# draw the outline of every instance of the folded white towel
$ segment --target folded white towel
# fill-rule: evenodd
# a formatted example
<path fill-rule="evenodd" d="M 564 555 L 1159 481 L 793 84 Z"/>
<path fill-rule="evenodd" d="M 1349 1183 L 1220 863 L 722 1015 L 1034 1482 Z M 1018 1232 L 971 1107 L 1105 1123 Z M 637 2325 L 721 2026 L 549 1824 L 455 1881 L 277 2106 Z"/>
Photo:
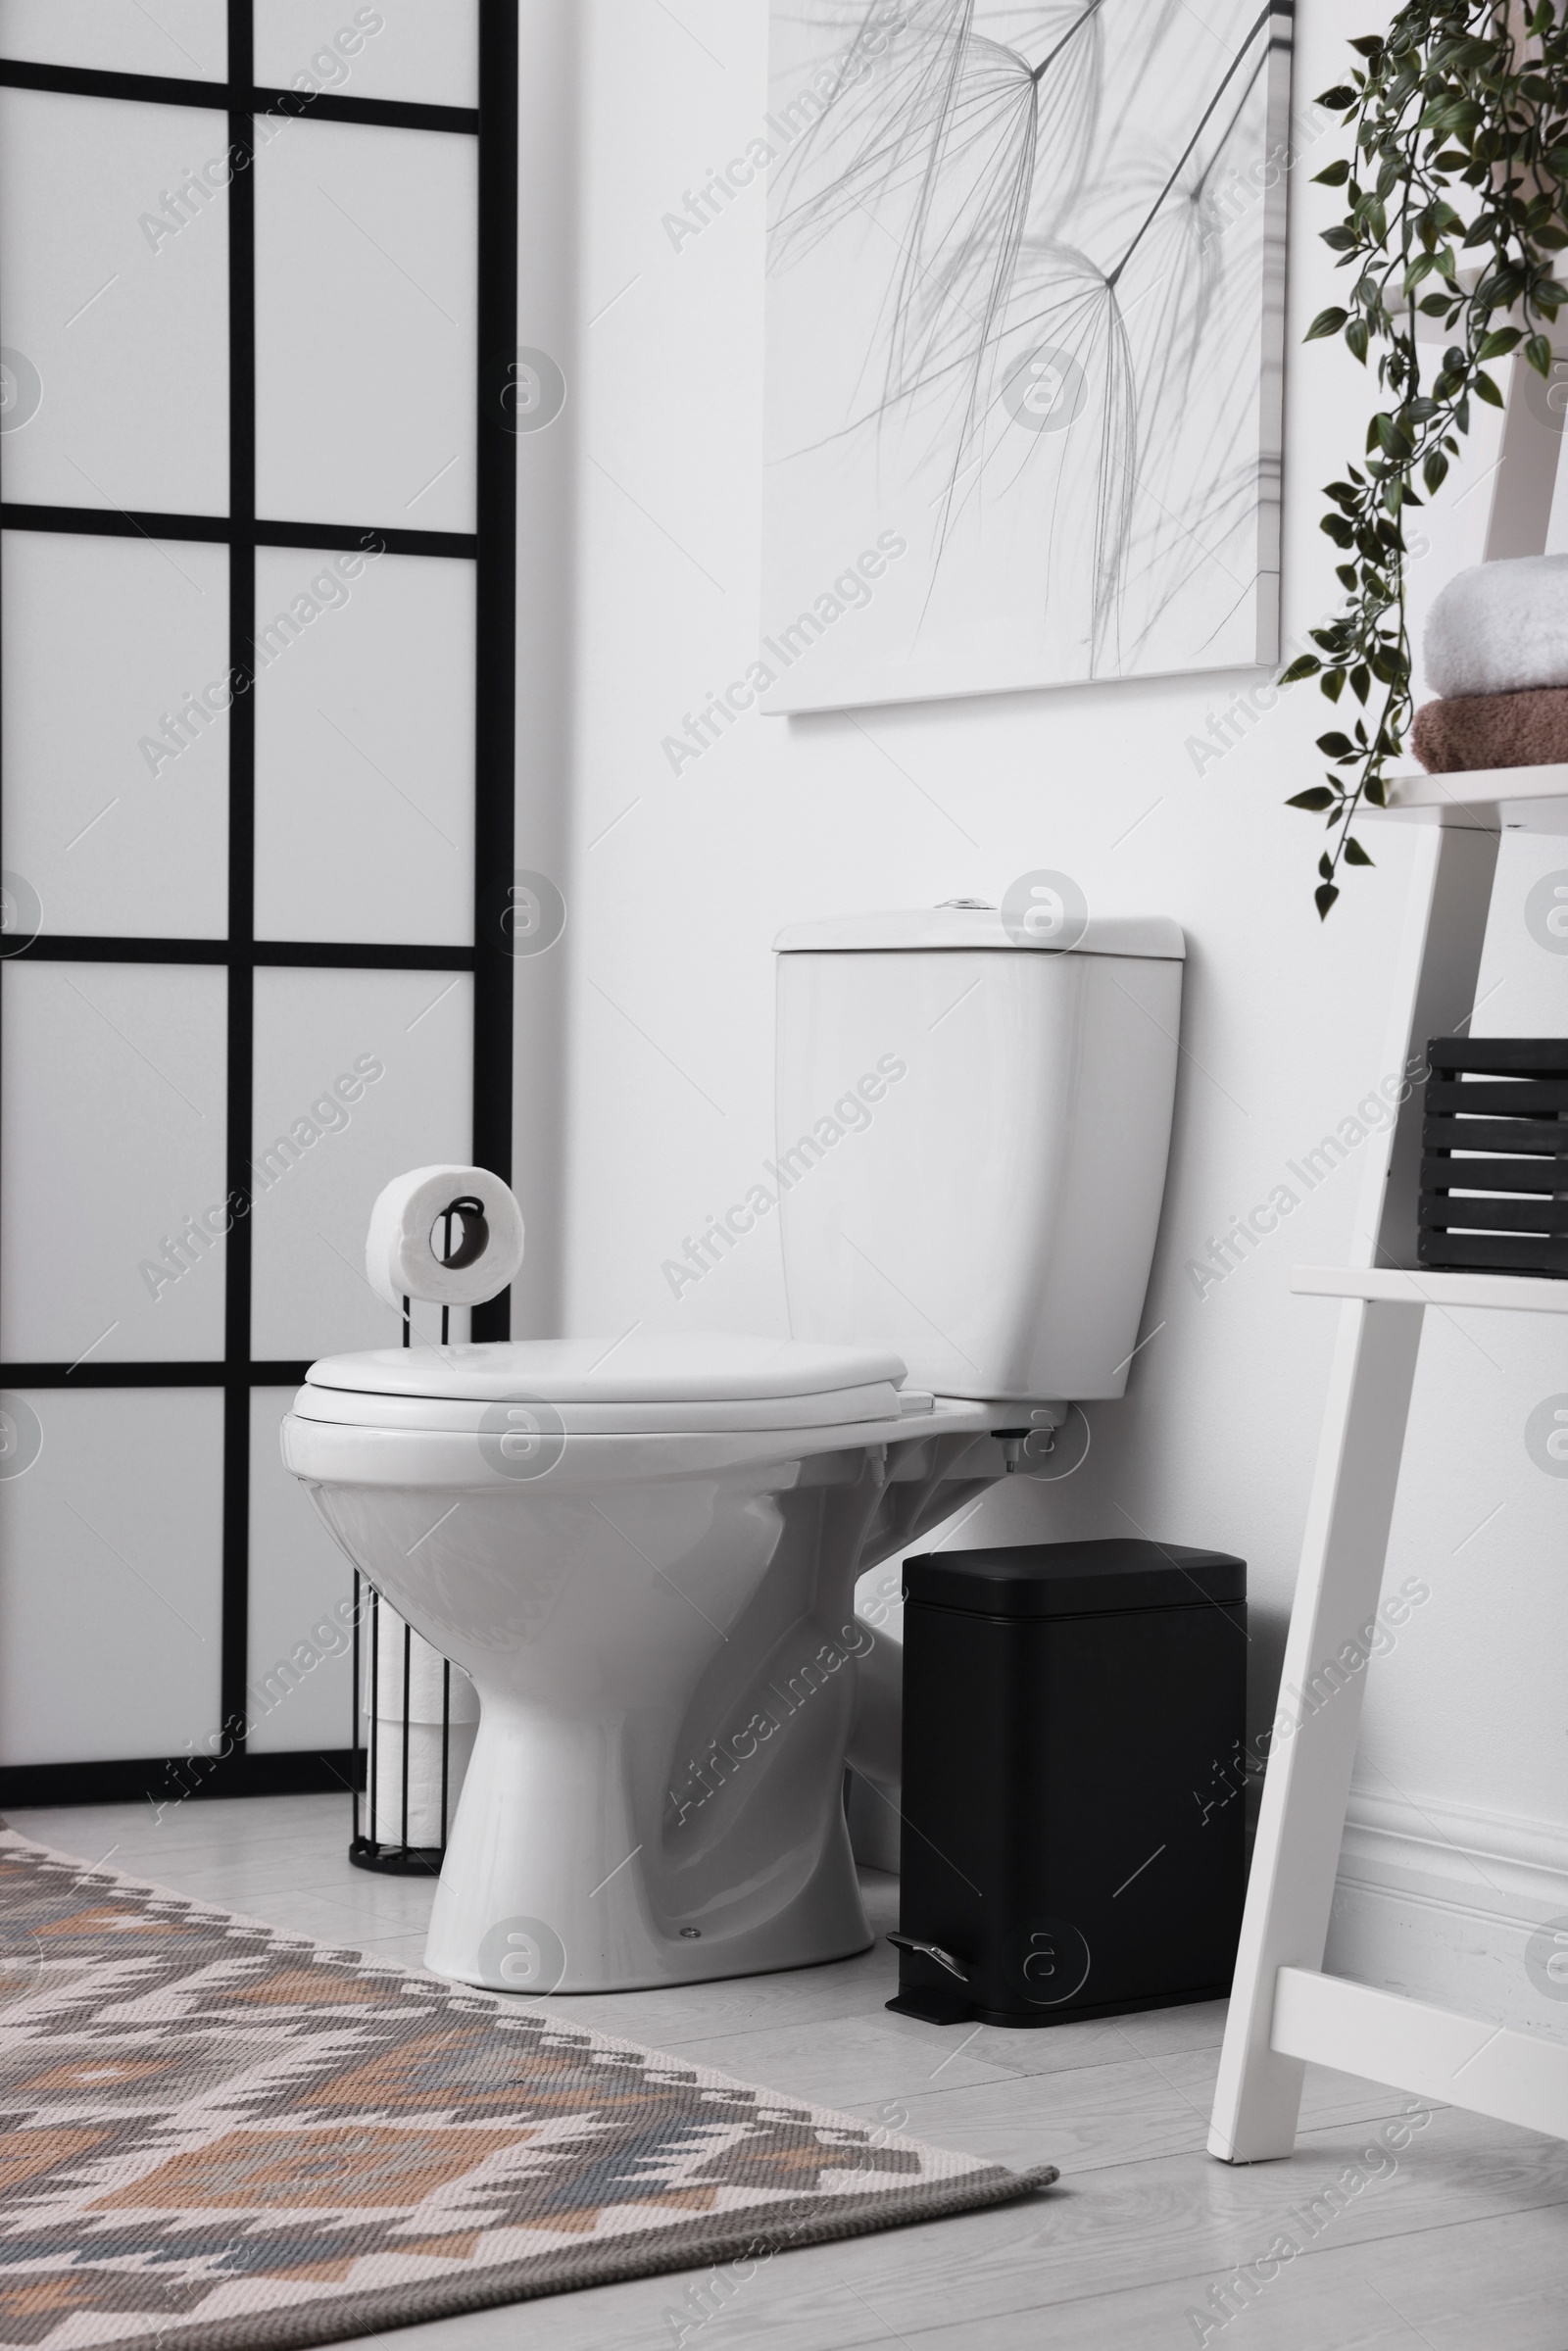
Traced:
<path fill-rule="evenodd" d="M 1494 561 L 1462 569 L 1439 593 L 1426 626 L 1423 647 L 1426 679 L 1440 696 L 1477 695 L 1568 685 L 1568 554 Z"/>

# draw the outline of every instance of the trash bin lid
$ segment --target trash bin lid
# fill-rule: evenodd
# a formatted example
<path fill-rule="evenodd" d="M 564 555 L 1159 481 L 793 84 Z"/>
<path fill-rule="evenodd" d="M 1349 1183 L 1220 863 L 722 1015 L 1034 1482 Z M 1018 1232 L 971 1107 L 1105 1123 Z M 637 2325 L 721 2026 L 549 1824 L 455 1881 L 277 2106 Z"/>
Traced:
<path fill-rule="evenodd" d="M 1246 1562 L 1222 1551 L 1131 1539 L 1111 1539 L 927 1553 L 905 1560 L 905 1592 L 910 1602 L 994 1616 L 1024 1619 L 1240 1601 L 1246 1598 Z"/>

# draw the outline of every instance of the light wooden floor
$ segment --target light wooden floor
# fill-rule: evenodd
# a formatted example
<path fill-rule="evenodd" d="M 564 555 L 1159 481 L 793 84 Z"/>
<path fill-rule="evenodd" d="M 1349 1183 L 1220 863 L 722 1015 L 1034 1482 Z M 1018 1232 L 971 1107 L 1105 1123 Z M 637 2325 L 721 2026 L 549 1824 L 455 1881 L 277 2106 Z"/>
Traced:
<path fill-rule="evenodd" d="M 881 1940 L 863 1957 L 841 1965 L 673 1991 L 561 2000 L 554 2006 L 596 2027 L 1011 2167 L 1054 2160 L 1064 2178 L 1047 2197 L 1007 2209 L 779 2256 L 721 2298 L 704 2272 L 651 2278 L 411 2328 L 378 2341 L 408 2351 L 651 2351 L 657 2345 L 827 2351 L 903 2342 L 914 2351 L 1083 2351 L 1111 2345 L 1146 2351 L 1203 2340 L 1239 2351 L 1568 2351 L 1568 2145 L 1450 2110 L 1441 2111 L 1308 2246 L 1222 2328 L 1210 2310 L 1206 2339 L 1190 2316 L 1241 2262 L 1254 2261 L 1368 2144 L 1371 2128 L 1411 2102 L 1370 2083 L 1309 2068 L 1302 2139 L 1292 2162 L 1232 2170 L 1201 2152 L 1224 2011 L 1220 2003 L 1035 2032 L 938 2030 L 886 2014 L 895 1956 Z M 12 1812 L 9 1825 L 36 1840 L 299 1932 L 418 1964 L 429 1887 L 352 1871 L 341 1797 L 186 1803 L 155 1822 L 147 1806 Z M 894 1923 L 896 1882 L 870 1872 L 864 1884 L 877 1935 Z"/>

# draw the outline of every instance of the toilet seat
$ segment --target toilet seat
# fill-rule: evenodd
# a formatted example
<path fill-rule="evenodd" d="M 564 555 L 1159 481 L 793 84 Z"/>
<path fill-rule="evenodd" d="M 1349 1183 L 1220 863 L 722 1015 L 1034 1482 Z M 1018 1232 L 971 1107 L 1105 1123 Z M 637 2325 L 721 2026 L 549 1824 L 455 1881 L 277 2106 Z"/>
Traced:
<path fill-rule="evenodd" d="M 519 1403 L 548 1405 L 553 1423 L 564 1433 L 630 1435 L 820 1429 L 898 1420 L 932 1408 L 930 1396 L 902 1393 L 906 1365 L 891 1351 L 726 1334 L 633 1334 L 620 1340 L 540 1341 L 377 1350 L 326 1358 L 312 1367 L 292 1408 L 298 1418 L 381 1430 L 474 1431 L 497 1406 Z"/>

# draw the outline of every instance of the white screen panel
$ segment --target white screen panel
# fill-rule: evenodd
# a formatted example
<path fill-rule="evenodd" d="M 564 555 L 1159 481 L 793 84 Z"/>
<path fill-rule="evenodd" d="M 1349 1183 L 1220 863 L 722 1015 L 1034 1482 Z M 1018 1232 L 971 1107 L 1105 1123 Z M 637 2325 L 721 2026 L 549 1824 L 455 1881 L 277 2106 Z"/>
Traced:
<path fill-rule="evenodd" d="M 222 1494 L 221 1391 L 27 1391 L 23 1397 L 42 1428 L 42 1448 L 26 1474 L 0 1482 L 0 1762 L 9 1765 L 180 1754 L 219 1724 L 221 1497 Z"/>
<path fill-rule="evenodd" d="M 328 1535 L 303 1488 L 281 1462 L 278 1430 L 294 1396 L 292 1388 L 253 1391 L 251 1406 L 250 1561 L 247 1711 L 250 1752 L 293 1752 L 343 1749 L 351 1743 L 353 1699 L 351 1636 L 353 1577 L 350 1562 Z"/>
<path fill-rule="evenodd" d="M 257 558 L 258 601 L 256 916 L 258 936 L 278 939 L 466 945 L 473 939 L 474 566 L 466 561 L 381 555 L 350 582 L 340 571 L 364 559 L 262 549 Z"/>
<path fill-rule="evenodd" d="M 226 172 L 226 115 L 201 110 L 8 89 L 0 91 L 0 149 L 5 153 L 5 204 L 0 209 L 0 341 L 14 354 L 6 398 L 15 419 L 0 441 L 6 498 L 23 502 L 221 514 L 227 506 L 226 195 L 200 177 Z"/>
<path fill-rule="evenodd" d="M 451 530 L 473 529 L 474 492 L 476 141 L 466 136 L 302 121 L 260 151 L 257 162 L 258 511 L 266 516 Z"/>
<path fill-rule="evenodd" d="M 216 967 L 31 962 L 24 958 L 0 964 L 0 1347 L 10 1361 L 73 1362 L 89 1350 L 95 1360 L 198 1360 L 221 1356 L 224 1303 L 223 1216 L 226 974 Z M 182 1232 L 186 1220 L 210 1215 L 208 1248 Z"/>
<path fill-rule="evenodd" d="M 224 0 L 157 0 L 154 8 L 138 5 L 106 5 L 106 0 L 0 0 L 0 56 L 81 68 L 198 79 L 221 79 L 226 72 L 226 12 Z"/>
<path fill-rule="evenodd" d="M 457 973 L 262 970 L 255 977 L 255 1204 L 253 1210 L 253 1353 L 262 1360 L 293 1359 L 398 1343 L 399 1317 L 371 1290 L 364 1272 L 365 1240 L 373 1200 L 391 1177 L 409 1168 L 446 1161 L 467 1163 L 470 1153 L 471 981 Z M 336 1080 L 357 1076 L 362 1076 L 356 1099 L 333 1101 Z M 466 1336 L 462 1316 L 454 1317 L 454 1339 Z"/>
<path fill-rule="evenodd" d="M 477 104 L 477 0 L 381 0 L 373 7 L 345 5 L 345 0 L 270 0 L 258 13 L 255 73 L 262 83 L 464 107 Z"/>
<path fill-rule="evenodd" d="M 26 877 L 41 905 L 46 933 L 222 937 L 226 926 L 227 787 L 227 553 L 219 546 L 10 531 L 0 543 L 5 688 L 3 707 L 4 833 L 8 868 Z"/>

